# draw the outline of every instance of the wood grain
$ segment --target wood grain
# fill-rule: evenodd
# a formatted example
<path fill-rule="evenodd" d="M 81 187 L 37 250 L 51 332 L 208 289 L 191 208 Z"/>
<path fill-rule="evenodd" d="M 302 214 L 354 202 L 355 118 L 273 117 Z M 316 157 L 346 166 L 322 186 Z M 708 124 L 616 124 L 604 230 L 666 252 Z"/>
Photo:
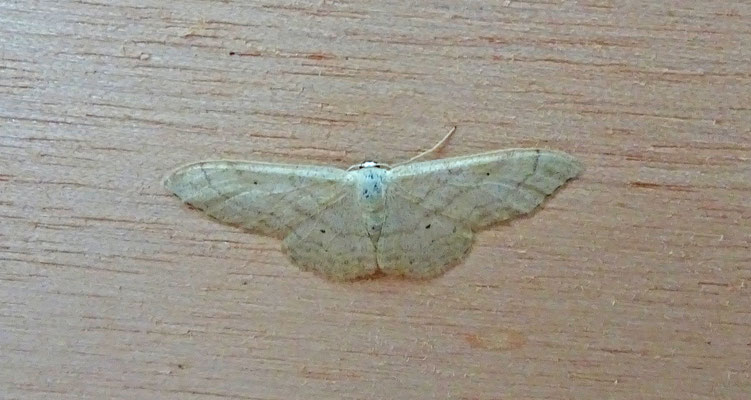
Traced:
<path fill-rule="evenodd" d="M 99 1 L 0 0 L 0 397 L 4 399 L 404 399 L 747 399 L 751 386 L 751 3 L 730 0 L 430 1 Z M 162 188 L 161 179 L 175 166 L 212 157 L 347 166 L 369 159 L 397 163 L 436 143 L 453 124 L 460 128 L 440 156 L 459 155 L 507 147 L 543 146 L 572 153 L 584 162 L 587 171 L 533 216 L 480 234 L 468 260 L 439 279 L 423 282 L 388 279 L 337 285 L 291 267 L 280 252 L 280 242 L 213 223 L 181 205 Z"/>

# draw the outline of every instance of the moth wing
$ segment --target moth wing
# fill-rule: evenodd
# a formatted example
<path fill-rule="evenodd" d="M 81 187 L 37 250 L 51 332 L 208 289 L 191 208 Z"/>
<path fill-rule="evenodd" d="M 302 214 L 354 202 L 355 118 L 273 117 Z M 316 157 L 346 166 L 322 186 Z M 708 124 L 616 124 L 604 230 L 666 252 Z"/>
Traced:
<path fill-rule="evenodd" d="M 362 211 L 359 206 L 354 188 L 352 188 L 318 213 L 295 227 L 284 241 L 284 249 L 290 259 L 302 269 L 316 272 L 334 280 L 350 280 L 369 276 L 376 272 L 377 268 L 375 247 L 368 234 Z"/>
<path fill-rule="evenodd" d="M 285 239 L 283 248 L 288 257 L 302 269 L 316 271 L 334 279 L 351 279 L 375 272 L 375 249 L 368 237 L 354 194 L 353 184 L 343 170 L 326 167 L 234 161 L 208 161 L 181 167 L 165 180 L 165 186 L 186 203 L 203 211 L 220 222 L 241 227 L 260 234 Z"/>
<path fill-rule="evenodd" d="M 377 250 L 378 265 L 383 272 L 390 275 L 399 275 L 413 278 L 426 279 L 439 275 L 452 266 L 460 262 L 471 248 L 473 235 L 467 224 L 442 214 L 436 210 L 427 209 L 412 199 L 405 198 L 396 193 L 387 194 L 387 215 L 382 228 Z"/>
<path fill-rule="evenodd" d="M 412 276 L 427 277 L 437 275 L 459 262 L 471 247 L 472 232 L 531 211 L 541 204 L 544 199 L 564 183 L 580 173 L 581 165 L 566 153 L 529 149 L 510 149 L 475 155 L 422 162 L 396 167 L 387 174 L 386 217 L 378 246 L 379 263 L 384 271 Z M 409 208 L 411 215 L 405 214 Z"/>
<path fill-rule="evenodd" d="M 345 172 L 334 168 L 234 161 L 206 161 L 185 166 L 177 170 L 165 180 L 165 186 L 186 203 L 203 211 L 210 216 L 223 223 L 242 227 L 251 231 L 273 237 L 282 238 L 303 221 L 318 213 L 341 196 L 345 188 Z"/>

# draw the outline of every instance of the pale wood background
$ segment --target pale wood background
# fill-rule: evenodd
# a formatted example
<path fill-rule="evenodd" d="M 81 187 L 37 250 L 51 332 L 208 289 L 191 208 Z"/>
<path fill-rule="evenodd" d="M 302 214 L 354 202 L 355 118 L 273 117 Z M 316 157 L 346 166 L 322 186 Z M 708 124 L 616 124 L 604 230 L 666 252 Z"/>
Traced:
<path fill-rule="evenodd" d="M 268 399 L 747 399 L 751 384 L 751 3 L 744 1 L 673 0 L 387 1 L 68 1 L 3 0 L 0 11 L 0 399 Z M 481 233 L 467 262 L 438 279 L 422 282 L 386 279 L 337 285 L 291 267 L 280 251 L 280 242 L 217 224 L 182 206 L 161 187 L 161 179 L 177 165 L 209 158 L 232 158 L 348 166 L 367 159 L 401 161 L 434 144 L 455 123 L 460 130 L 439 156 L 460 155 L 504 147 L 539 146 L 569 151 L 585 163 L 587 170 L 533 216 Z"/>

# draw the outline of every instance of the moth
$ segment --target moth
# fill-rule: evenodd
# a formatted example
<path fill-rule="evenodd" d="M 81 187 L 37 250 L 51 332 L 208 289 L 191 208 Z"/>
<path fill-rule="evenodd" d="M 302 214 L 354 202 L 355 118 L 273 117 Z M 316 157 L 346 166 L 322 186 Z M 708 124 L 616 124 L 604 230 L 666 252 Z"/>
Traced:
<path fill-rule="evenodd" d="M 420 162 L 409 162 L 393 167 L 368 160 L 347 170 L 323 166 L 223 160 L 201 162 L 180 167 L 165 180 L 165 186 L 187 204 L 199 209 L 220 222 L 244 228 L 251 232 L 283 240 L 283 250 L 293 264 L 307 271 L 314 271 L 332 280 L 351 280 L 382 274 L 421 279 L 436 277 L 460 262 L 471 249 L 474 234 L 492 225 L 532 211 L 560 186 L 580 173 L 582 166 L 572 157 L 562 152 L 537 149 L 507 149 L 473 155 Z"/>

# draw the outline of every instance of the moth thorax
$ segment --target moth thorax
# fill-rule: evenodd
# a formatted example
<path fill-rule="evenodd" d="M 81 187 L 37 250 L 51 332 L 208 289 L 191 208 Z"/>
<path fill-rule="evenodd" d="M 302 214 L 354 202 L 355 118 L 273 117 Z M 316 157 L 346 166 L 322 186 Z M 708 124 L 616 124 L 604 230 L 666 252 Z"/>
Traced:
<path fill-rule="evenodd" d="M 358 199 L 361 210 L 368 235 L 375 245 L 379 239 L 382 226 L 385 219 L 385 196 L 384 179 L 388 171 L 380 168 L 367 168 L 351 171 L 356 183 L 355 187 L 357 191 L 356 195 Z"/>
<path fill-rule="evenodd" d="M 383 201 L 383 183 L 386 170 L 378 168 L 365 168 L 353 171 L 357 182 L 356 186 L 358 190 L 358 196 L 361 202 L 366 204 L 370 203 L 374 205 Z"/>

